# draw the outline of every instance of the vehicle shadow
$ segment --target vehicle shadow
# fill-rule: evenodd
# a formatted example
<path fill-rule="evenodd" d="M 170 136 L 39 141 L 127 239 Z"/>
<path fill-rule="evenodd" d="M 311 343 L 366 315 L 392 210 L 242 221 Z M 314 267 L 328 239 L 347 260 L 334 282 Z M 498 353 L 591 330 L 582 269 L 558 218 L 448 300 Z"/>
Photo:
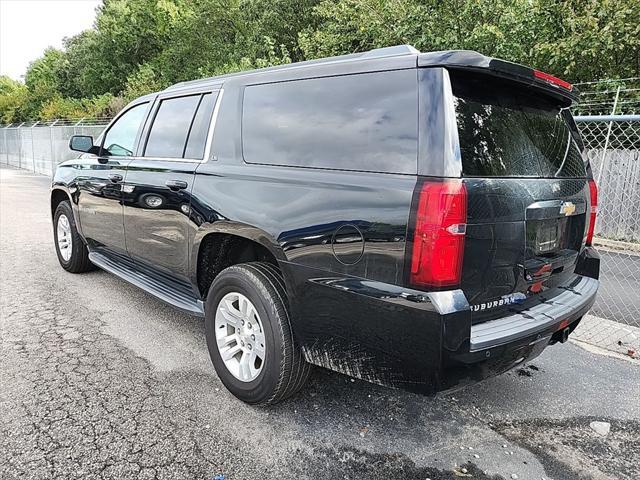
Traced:
<path fill-rule="evenodd" d="M 175 406 L 176 411 L 196 420 L 191 431 L 185 433 L 194 437 L 206 455 L 215 455 L 206 448 L 215 438 L 225 438 L 232 443 L 249 446 L 256 442 L 271 446 L 259 454 L 267 460 L 307 478 L 310 471 L 322 471 L 322 477 L 348 478 L 452 478 L 451 469 L 454 465 L 463 466 L 477 478 L 492 478 L 481 473 L 488 465 L 490 451 L 498 465 L 528 462 L 529 466 L 539 465 L 532 453 L 513 448 L 517 455 L 507 459 L 502 444 L 509 443 L 490 423 L 500 424 L 515 408 L 542 417 L 550 410 L 546 405 L 566 405 L 568 393 L 580 387 L 559 374 L 563 371 L 557 358 L 568 346 L 548 349 L 552 356 L 540 367 L 519 369 L 459 391 L 428 397 L 372 384 L 316 367 L 307 384 L 298 394 L 274 406 L 250 406 L 239 401 L 226 390 L 217 376 L 209 359 L 202 320 L 176 311 L 142 291 L 106 273 L 96 272 L 88 275 L 111 294 L 110 302 L 121 303 L 121 308 L 103 316 L 106 331 L 150 363 L 151 373 L 158 379 L 168 403 Z M 558 382 L 564 382 L 568 387 L 555 393 Z M 473 455 L 477 452 L 483 456 L 479 459 Z M 540 385 L 550 383 L 546 389 Z"/>

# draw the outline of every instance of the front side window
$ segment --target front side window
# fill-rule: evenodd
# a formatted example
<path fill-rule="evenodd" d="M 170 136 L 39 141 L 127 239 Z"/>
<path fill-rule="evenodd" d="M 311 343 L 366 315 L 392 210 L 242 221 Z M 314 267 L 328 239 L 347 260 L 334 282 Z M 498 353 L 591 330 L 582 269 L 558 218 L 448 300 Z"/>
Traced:
<path fill-rule="evenodd" d="M 250 86 L 245 89 L 243 104 L 242 135 L 243 155 L 246 162 L 251 163 L 392 173 L 416 174 L 417 169 L 417 76 L 415 69 L 300 80 Z"/>
<path fill-rule="evenodd" d="M 133 107 L 120 116 L 109 129 L 106 134 L 102 145 L 103 153 L 110 156 L 132 156 L 134 150 L 136 138 L 146 114 L 148 103 L 143 103 Z"/>

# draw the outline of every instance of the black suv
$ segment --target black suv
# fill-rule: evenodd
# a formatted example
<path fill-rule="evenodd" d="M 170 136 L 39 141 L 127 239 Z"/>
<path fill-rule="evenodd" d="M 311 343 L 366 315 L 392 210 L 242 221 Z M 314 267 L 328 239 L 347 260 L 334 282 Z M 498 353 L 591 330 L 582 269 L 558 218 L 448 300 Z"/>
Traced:
<path fill-rule="evenodd" d="M 568 110 L 577 95 L 571 85 L 546 73 L 468 51 L 421 53 L 408 45 L 177 84 L 129 104 L 94 143 L 92 137 L 73 136 L 69 148 L 85 153 L 58 166 L 52 186 L 51 207 L 58 258 L 64 270 L 86 272 L 94 265 L 115 274 L 181 310 L 205 318 L 207 342 L 214 367 L 225 386 L 242 401 L 259 404 L 276 403 L 300 389 L 314 364 L 371 382 L 426 393 L 454 388 L 507 370 L 539 354 L 549 343 L 564 342 L 594 301 L 598 287 L 599 257 L 591 246 L 598 195 L 576 126 Z"/>

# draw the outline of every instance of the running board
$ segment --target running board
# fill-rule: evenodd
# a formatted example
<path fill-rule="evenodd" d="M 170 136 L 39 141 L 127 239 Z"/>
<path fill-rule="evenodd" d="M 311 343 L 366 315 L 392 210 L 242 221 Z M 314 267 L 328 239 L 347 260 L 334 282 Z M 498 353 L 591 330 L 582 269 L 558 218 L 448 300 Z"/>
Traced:
<path fill-rule="evenodd" d="M 89 258 L 92 263 L 104 270 L 109 272 L 138 287 L 165 302 L 186 313 L 204 318 L 204 306 L 202 301 L 194 296 L 190 288 L 185 284 L 175 282 L 162 275 L 158 275 L 139 269 L 136 264 L 127 259 L 121 262 L 116 261 L 104 254 L 93 251 L 89 253 Z"/>

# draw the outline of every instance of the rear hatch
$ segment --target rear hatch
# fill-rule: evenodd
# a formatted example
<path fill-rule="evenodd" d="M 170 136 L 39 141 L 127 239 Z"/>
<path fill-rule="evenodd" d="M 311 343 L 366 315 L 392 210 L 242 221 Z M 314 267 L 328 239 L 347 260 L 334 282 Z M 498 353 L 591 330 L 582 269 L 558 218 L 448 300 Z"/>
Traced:
<path fill-rule="evenodd" d="M 450 74 L 455 107 L 463 175 L 467 196 L 467 221 L 462 269 L 461 286 L 471 306 L 474 324 L 504 315 L 506 310 L 523 308 L 557 294 L 577 277 L 574 272 L 579 253 L 585 244 L 589 207 L 588 167 L 582 157 L 580 139 L 564 99 L 546 94 L 542 90 L 505 79 L 472 71 L 452 70 Z"/>

